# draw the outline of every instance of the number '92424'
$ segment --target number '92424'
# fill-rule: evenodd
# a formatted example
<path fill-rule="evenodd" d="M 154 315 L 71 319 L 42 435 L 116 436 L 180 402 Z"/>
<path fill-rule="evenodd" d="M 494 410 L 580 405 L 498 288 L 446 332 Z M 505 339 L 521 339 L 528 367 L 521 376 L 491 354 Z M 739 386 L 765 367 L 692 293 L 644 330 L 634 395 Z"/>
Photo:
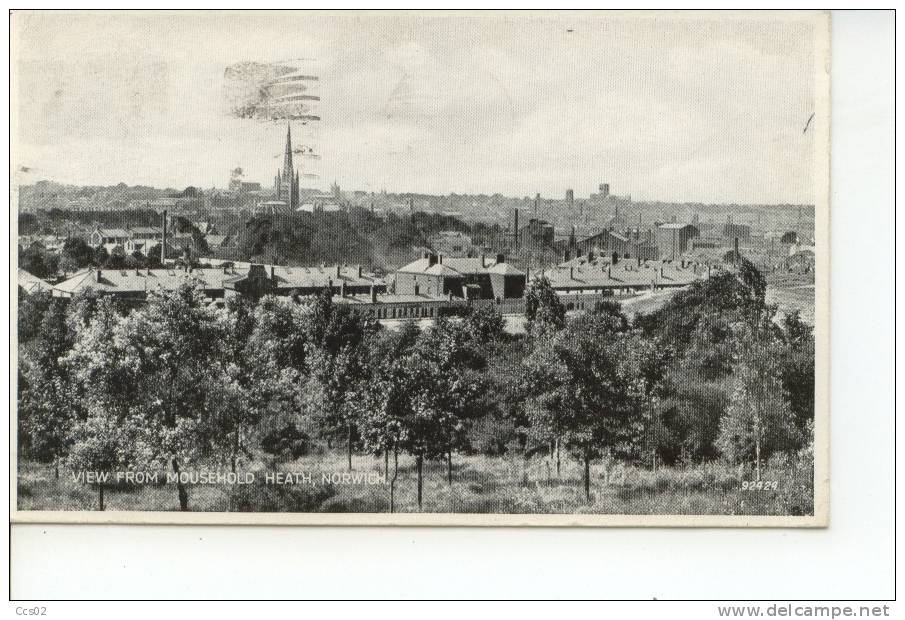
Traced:
<path fill-rule="evenodd" d="M 761 480 L 759 481 L 742 481 L 741 486 L 741 490 L 746 491 L 761 491 L 778 490 L 779 481 L 775 480 Z"/>

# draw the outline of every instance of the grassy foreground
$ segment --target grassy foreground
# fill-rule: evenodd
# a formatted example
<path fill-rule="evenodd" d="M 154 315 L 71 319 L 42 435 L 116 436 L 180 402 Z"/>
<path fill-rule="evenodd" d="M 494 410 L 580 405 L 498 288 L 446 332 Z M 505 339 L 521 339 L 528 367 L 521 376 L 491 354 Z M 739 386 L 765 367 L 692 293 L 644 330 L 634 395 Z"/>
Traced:
<path fill-rule="evenodd" d="M 808 459 L 790 458 L 774 459 L 761 474 L 761 480 L 775 482 L 776 489 L 743 489 L 743 483 L 754 479 L 753 472 L 721 464 L 707 464 L 651 470 L 598 461 L 591 469 L 591 502 L 584 497 L 581 464 L 564 456 L 559 477 L 550 458 L 453 456 L 453 483 L 449 485 L 445 462 L 425 462 L 422 511 L 456 513 L 556 513 L 722 515 L 808 515 L 813 513 L 813 489 L 812 466 Z M 253 463 L 243 471 L 255 471 L 255 484 L 247 485 L 188 484 L 189 508 L 193 511 L 312 512 L 390 512 L 391 458 L 388 482 L 322 483 L 322 476 L 348 472 L 345 457 L 339 453 L 328 453 L 268 467 L 263 462 Z M 97 487 L 73 480 L 70 471 L 63 469 L 56 480 L 52 466 L 19 460 L 18 503 L 19 510 L 98 510 Z M 123 483 L 105 487 L 105 510 L 175 511 L 179 506 L 175 483 L 141 485 Z M 395 491 L 395 512 L 419 512 L 414 459 L 400 455 Z M 314 484 L 264 484 L 265 471 L 309 473 Z M 384 459 L 368 456 L 354 456 L 352 473 L 384 474 Z M 195 467 L 194 471 L 212 471 L 216 468 Z"/>

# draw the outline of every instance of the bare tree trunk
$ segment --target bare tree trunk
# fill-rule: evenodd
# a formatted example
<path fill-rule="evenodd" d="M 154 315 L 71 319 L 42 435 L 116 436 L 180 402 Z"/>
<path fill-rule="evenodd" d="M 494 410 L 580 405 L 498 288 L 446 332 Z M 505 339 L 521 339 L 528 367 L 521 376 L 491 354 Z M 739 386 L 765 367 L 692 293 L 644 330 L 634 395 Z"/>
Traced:
<path fill-rule="evenodd" d="M 389 452 L 387 448 L 385 448 L 384 451 L 384 470 L 385 478 L 388 478 L 389 460 Z"/>
<path fill-rule="evenodd" d="M 556 470 L 557 478 L 561 477 L 560 476 L 561 466 L 561 442 L 558 437 L 556 440 Z"/>
<path fill-rule="evenodd" d="M 398 450 L 394 445 L 394 455 L 396 458 L 396 466 L 394 469 L 394 474 L 390 483 L 390 512 L 395 513 L 395 490 L 398 474 Z M 389 454 L 386 450 L 386 464 L 388 468 L 389 459 L 388 458 Z"/>
<path fill-rule="evenodd" d="M 422 478 L 423 470 L 423 457 L 419 454 L 416 458 L 417 480 L 417 499 L 419 510 L 421 509 L 422 505 L 422 486 L 423 476 Z"/>
<path fill-rule="evenodd" d="M 99 510 L 101 511 L 105 511 L 104 496 L 104 485 L 100 482 L 98 486 L 98 490 Z"/>
<path fill-rule="evenodd" d="M 760 437 L 758 436 L 755 441 L 755 459 L 756 477 L 756 481 L 760 482 L 761 472 L 761 454 Z"/>
<path fill-rule="evenodd" d="M 59 480 L 59 456 L 58 456 L 54 458 L 54 476 L 56 480 Z"/>
<path fill-rule="evenodd" d="M 451 487 L 453 481 L 452 478 L 452 469 L 451 450 L 447 452 L 447 459 L 448 479 L 448 483 Z"/>
<path fill-rule="evenodd" d="M 590 502 L 590 449 L 585 447 L 584 470 L 584 483 L 586 498 L 587 501 Z"/>
<path fill-rule="evenodd" d="M 348 470 L 352 472 L 352 453 L 353 431 L 353 427 L 351 423 L 349 423 L 347 429 L 347 454 Z"/>
<path fill-rule="evenodd" d="M 173 457 L 171 461 L 173 470 L 177 478 L 177 488 L 180 507 L 180 511 L 189 511 L 188 502 L 188 495 L 184 484 L 179 479 L 180 472 L 177 458 Z"/>

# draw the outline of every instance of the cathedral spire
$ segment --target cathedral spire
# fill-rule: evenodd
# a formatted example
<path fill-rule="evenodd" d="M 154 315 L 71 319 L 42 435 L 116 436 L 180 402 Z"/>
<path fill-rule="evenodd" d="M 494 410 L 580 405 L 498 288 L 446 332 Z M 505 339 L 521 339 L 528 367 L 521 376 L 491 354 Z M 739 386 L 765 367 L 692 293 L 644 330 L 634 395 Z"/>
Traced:
<path fill-rule="evenodd" d="M 291 138 L 291 127 L 287 122 L 287 134 L 283 166 L 284 176 L 292 177 L 293 173 L 292 147 Z"/>

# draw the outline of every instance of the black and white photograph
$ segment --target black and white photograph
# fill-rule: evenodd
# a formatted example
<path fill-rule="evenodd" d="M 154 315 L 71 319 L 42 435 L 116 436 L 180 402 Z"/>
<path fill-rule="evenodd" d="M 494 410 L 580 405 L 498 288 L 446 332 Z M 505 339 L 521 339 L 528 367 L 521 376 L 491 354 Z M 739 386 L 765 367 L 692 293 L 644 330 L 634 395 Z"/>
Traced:
<path fill-rule="evenodd" d="M 11 521 L 79 523 L 824 527 L 829 521 L 829 420 L 830 18 L 825 12 L 500 13 L 68 12 L 24 11 L 11 16 L 11 209 L 18 255 L 11 354 L 15 366 Z"/>

